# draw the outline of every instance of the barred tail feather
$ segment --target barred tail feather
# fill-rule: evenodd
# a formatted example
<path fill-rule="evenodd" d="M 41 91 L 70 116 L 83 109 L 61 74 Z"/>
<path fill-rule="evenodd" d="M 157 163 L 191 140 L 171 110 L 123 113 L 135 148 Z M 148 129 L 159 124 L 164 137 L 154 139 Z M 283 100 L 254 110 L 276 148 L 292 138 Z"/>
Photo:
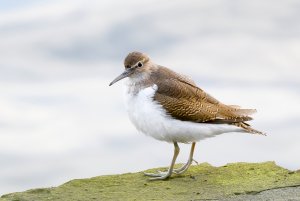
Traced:
<path fill-rule="evenodd" d="M 250 125 L 244 122 L 240 122 L 236 123 L 232 123 L 232 125 L 234 125 L 238 127 L 240 127 L 244 129 L 245 129 L 246 132 L 253 134 L 257 134 L 266 136 L 266 133 L 253 129 Z"/>
<path fill-rule="evenodd" d="M 236 115 L 247 116 L 251 115 L 257 112 L 257 110 L 255 109 L 236 109 L 234 112 Z"/>

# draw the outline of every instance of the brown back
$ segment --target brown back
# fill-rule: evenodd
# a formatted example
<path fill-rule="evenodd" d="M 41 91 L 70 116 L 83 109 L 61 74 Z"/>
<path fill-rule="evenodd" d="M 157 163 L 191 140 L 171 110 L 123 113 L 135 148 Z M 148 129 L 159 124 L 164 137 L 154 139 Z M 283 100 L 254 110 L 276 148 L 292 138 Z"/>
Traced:
<path fill-rule="evenodd" d="M 253 114 L 257 110 L 249 109 L 241 109 L 236 106 L 231 106 L 223 104 L 211 96 L 195 85 L 193 81 L 186 77 L 178 74 L 172 71 L 167 68 L 160 66 L 157 70 L 153 72 L 150 78 L 152 82 L 158 86 L 158 90 L 154 96 L 154 100 L 159 102 L 166 110 L 168 114 L 177 119 L 185 121 L 201 122 L 220 123 L 235 123 L 247 121 L 252 120 L 252 119 L 249 115 Z"/>

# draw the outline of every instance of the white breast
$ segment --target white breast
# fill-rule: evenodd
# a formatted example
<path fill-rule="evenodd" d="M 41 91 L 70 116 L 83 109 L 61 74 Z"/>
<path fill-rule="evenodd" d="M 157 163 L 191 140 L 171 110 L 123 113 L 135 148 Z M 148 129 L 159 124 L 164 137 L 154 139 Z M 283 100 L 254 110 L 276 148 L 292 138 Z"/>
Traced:
<path fill-rule="evenodd" d="M 127 110 L 131 121 L 139 131 L 154 138 L 158 140 L 170 142 L 180 142 L 184 143 L 195 142 L 206 138 L 213 137 L 219 134 L 230 132 L 243 132 L 244 130 L 235 126 L 223 124 L 219 124 L 197 123 L 185 121 L 177 120 L 172 118 L 168 115 L 163 107 L 157 102 L 153 101 L 153 97 L 157 89 L 156 85 L 140 90 L 137 94 L 134 93 L 134 85 L 127 85 L 125 93 L 125 98 Z"/>

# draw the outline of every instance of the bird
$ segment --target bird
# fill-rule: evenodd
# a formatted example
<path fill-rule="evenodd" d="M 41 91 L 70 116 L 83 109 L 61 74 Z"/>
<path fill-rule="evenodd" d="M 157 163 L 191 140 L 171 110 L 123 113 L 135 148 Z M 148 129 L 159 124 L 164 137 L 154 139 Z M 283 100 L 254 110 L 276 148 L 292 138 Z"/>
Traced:
<path fill-rule="evenodd" d="M 193 157 L 196 143 L 204 139 L 214 137 L 223 133 L 236 132 L 266 135 L 262 132 L 254 129 L 247 122 L 253 119 L 251 115 L 257 111 L 254 109 L 244 109 L 236 105 L 227 105 L 222 103 L 197 86 L 195 82 L 187 76 L 177 73 L 166 67 L 157 64 L 145 53 L 135 51 L 128 54 L 124 61 L 125 70 L 108 85 L 110 86 L 126 77 L 124 95 L 126 108 L 129 118 L 138 131 L 157 140 L 173 143 L 174 147 L 174 153 L 169 167 L 166 172 L 148 173 L 143 173 L 151 178 L 149 180 L 164 180 L 170 178 L 172 174 L 181 174 L 186 172 L 194 160 Z M 186 163 L 178 169 L 173 169 L 180 150 L 178 143 L 191 144 L 189 157 Z"/>

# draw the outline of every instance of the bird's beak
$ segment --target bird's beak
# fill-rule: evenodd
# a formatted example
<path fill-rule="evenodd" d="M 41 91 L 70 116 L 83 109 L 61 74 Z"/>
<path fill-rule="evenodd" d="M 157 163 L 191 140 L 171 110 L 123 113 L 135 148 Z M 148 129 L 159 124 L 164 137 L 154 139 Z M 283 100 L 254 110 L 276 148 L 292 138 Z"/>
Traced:
<path fill-rule="evenodd" d="M 109 85 L 110 86 L 122 79 L 123 79 L 129 76 L 133 73 L 134 68 L 129 68 L 127 69 L 120 75 L 113 80 Z"/>

